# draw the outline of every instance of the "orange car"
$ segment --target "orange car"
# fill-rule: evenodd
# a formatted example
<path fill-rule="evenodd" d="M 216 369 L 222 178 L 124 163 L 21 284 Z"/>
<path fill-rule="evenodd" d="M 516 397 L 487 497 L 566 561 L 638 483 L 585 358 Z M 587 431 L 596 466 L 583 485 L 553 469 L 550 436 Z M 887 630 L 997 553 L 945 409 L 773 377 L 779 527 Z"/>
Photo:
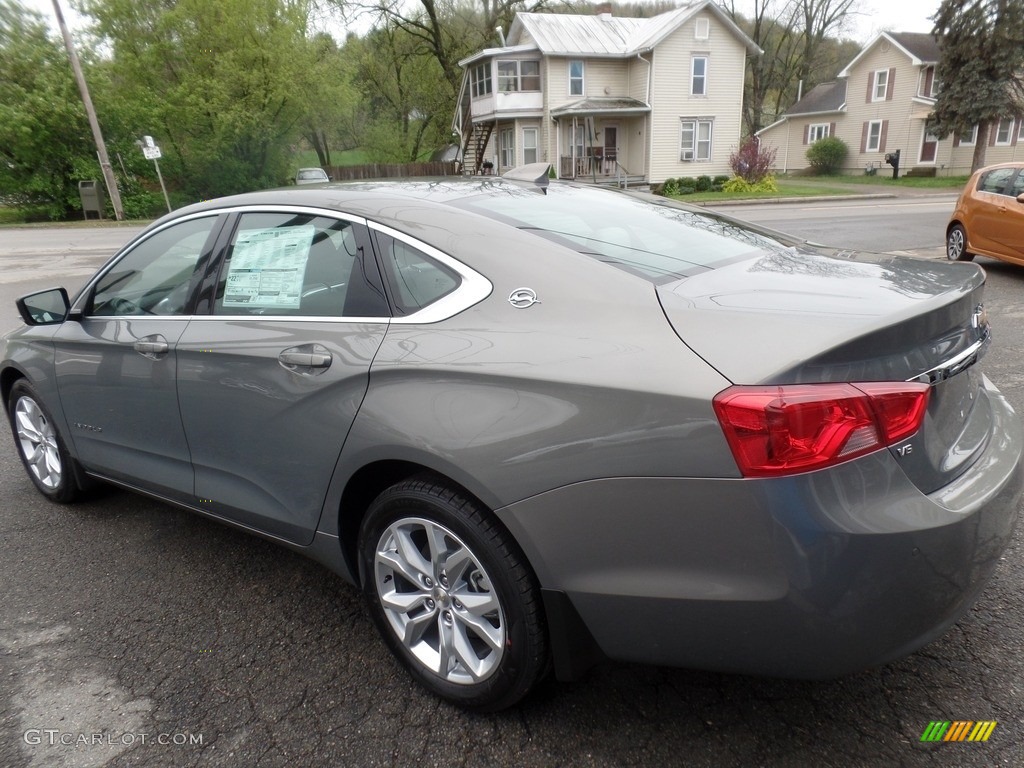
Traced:
<path fill-rule="evenodd" d="M 946 253 L 949 261 L 968 261 L 978 254 L 1009 262 L 1024 265 L 1024 163 L 1017 162 L 990 166 L 977 171 L 970 179 L 960 195 L 946 229 Z"/>

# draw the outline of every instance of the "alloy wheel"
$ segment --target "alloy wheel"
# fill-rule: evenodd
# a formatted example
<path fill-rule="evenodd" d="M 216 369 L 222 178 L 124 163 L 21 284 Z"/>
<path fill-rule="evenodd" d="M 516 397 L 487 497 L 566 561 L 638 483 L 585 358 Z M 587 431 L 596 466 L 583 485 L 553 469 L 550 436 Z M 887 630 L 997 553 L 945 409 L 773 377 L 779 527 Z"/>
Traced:
<path fill-rule="evenodd" d="M 395 521 L 382 532 L 376 548 L 374 570 L 378 596 L 388 623 L 399 641 L 420 664 L 449 683 L 468 685 L 479 683 L 493 675 L 500 666 L 506 642 L 506 624 L 501 604 L 479 559 L 456 534 L 435 522 L 420 518 L 404 518 Z"/>
<path fill-rule="evenodd" d="M 46 489 L 56 489 L 61 483 L 63 469 L 55 429 L 34 399 L 26 396 L 19 399 L 15 407 L 15 428 L 18 444 L 27 466 L 39 483 Z"/>

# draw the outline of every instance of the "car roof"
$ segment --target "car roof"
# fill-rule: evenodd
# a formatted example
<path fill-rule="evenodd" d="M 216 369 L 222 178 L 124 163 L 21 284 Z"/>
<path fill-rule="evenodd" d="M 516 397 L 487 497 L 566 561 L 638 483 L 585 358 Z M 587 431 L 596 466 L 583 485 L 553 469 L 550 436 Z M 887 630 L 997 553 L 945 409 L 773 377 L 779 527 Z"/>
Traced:
<path fill-rule="evenodd" d="M 427 209 L 441 206 L 446 208 L 455 201 L 478 196 L 505 196 L 510 190 L 543 192 L 543 187 L 532 183 L 491 177 L 440 177 L 432 178 L 325 183 L 311 187 L 286 187 L 247 193 L 208 200 L 179 209 L 168 216 L 175 218 L 196 213 L 238 207 L 268 205 L 289 205 L 314 207 L 348 212 L 370 218 L 380 217 L 394 219 L 393 209 L 395 201 L 402 201 L 404 205 Z"/>

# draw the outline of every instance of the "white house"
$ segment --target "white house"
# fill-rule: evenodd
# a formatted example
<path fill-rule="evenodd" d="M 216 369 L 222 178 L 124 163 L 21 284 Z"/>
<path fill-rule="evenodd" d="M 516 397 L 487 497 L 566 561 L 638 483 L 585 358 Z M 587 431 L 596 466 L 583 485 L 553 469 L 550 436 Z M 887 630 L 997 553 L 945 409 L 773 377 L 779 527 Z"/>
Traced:
<path fill-rule="evenodd" d="M 741 137 L 743 85 L 747 55 L 761 55 L 761 51 L 714 2 L 701 0 L 649 19 L 619 18 L 606 13 L 592 16 L 519 12 L 502 47 L 485 49 L 459 62 L 465 71 L 453 131 L 459 136 L 465 172 L 503 172 L 515 166 L 537 162 L 551 162 L 561 178 L 595 179 L 624 178 L 656 183 L 671 177 L 730 174 L 729 156 L 738 147 Z"/>

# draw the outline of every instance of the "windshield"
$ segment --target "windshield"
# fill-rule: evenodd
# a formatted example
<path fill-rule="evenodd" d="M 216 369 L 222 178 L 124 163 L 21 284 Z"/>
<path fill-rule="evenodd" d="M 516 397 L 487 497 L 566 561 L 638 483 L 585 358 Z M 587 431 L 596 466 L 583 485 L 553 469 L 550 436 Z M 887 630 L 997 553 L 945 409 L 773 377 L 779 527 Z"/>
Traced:
<path fill-rule="evenodd" d="M 601 190 L 553 183 L 545 190 L 530 186 L 504 185 L 502 193 L 467 197 L 452 204 L 502 221 L 523 230 L 532 232 L 659 283 L 713 269 L 738 259 L 773 252 L 789 251 L 796 244 L 709 213 L 692 211 L 669 203 Z"/>

